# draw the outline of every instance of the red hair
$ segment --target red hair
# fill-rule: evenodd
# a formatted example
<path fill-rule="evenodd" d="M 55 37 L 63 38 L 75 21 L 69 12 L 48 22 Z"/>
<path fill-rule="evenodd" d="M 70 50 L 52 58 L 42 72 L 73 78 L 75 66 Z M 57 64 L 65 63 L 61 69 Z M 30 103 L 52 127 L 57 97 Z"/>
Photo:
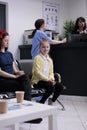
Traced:
<path fill-rule="evenodd" d="M 0 38 L 1 40 L 7 35 L 9 34 L 5 31 L 7 30 L 1 30 L 0 33 Z"/>

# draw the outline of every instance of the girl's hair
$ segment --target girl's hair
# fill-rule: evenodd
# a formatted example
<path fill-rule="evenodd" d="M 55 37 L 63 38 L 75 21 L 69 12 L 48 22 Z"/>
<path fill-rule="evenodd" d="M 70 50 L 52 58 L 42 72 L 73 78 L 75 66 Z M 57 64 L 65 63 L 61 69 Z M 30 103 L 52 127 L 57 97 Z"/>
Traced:
<path fill-rule="evenodd" d="M 40 40 L 40 45 L 39 45 L 40 47 L 43 43 L 44 42 L 48 42 L 49 45 L 51 44 L 47 41 L 49 40 L 47 40 L 44 38 L 42 38 L 41 42 Z"/>
<path fill-rule="evenodd" d="M 0 48 L 1 50 L 2 42 L 2 41 L 5 37 L 6 36 L 10 35 L 5 31 L 7 30 L 0 30 Z M 6 48 L 6 50 L 7 50 L 7 49 Z"/>
<path fill-rule="evenodd" d="M 32 39 L 33 38 L 36 32 L 37 29 L 38 31 L 45 22 L 44 19 L 37 19 L 35 22 L 35 29 L 33 31 L 31 37 L 32 35 Z"/>
<path fill-rule="evenodd" d="M 81 21 L 85 23 L 84 27 L 83 28 L 84 31 L 86 28 L 86 22 L 85 18 L 81 17 L 80 17 L 78 18 L 77 19 L 75 25 L 75 30 L 79 29 L 78 22 Z"/>

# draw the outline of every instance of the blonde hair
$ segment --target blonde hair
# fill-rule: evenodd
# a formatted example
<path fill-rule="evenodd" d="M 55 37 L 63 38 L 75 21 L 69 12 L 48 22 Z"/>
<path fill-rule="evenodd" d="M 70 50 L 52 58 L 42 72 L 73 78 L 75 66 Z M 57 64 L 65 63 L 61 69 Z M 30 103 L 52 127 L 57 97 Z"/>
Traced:
<path fill-rule="evenodd" d="M 39 44 L 40 48 L 43 43 L 44 42 L 48 42 L 48 43 L 50 47 L 50 42 L 44 38 L 43 37 L 41 41 L 40 42 L 40 46 Z"/>

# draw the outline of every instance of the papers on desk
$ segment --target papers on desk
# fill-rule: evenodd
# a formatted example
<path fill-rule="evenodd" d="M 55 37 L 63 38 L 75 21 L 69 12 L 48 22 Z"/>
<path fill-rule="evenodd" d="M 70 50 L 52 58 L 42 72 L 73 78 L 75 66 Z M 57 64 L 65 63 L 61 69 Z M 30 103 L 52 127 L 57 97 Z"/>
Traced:
<path fill-rule="evenodd" d="M 24 108 L 22 107 L 32 106 L 32 104 L 31 104 L 27 102 L 25 103 L 20 103 L 22 104 L 18 103 L 8 106 L 8 110 L 14 110 Z"/>

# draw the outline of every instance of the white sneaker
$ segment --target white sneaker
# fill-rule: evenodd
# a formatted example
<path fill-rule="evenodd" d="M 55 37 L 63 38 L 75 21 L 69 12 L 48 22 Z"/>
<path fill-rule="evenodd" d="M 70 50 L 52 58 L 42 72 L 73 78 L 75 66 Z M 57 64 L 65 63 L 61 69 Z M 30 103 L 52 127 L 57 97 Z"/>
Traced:
<path fill-rule="evenodd" d="M 48 101 L 48 105 L 52 105 L 53 103 L 51 98 L 49 98 Z"/>

